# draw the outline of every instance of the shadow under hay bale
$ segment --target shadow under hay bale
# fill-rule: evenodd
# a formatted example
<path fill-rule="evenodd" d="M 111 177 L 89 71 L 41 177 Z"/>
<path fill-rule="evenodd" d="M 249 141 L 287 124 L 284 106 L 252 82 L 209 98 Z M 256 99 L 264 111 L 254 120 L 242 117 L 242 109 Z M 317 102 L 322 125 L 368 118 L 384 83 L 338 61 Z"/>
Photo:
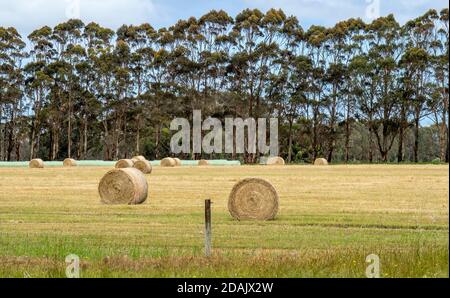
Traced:
<path fill-rule="evenodd" d="M 267 160 L 266 165 L 285 165 L 285 162 L 283 158 L 279 157 L 269 157 Z"/>
<path fill-rule="evenodd" d="M 152 170 L 152 166 L 149 161 L 145 160 L 145 161 L 138 160 L 140 161 L 135 162 L 133 167 L 139 170 L 144 174 L 151 174 Z"/>
<path fill-rule="evenodd" d="M 134 168 L 125 168 L 121 169 L 114 169 L 108 172 L 101 180 L 98 187 L 100 198 L 101 196 L 101 202 L 105 204 L 127 204 L 132 205 L 141 204 L 146 201 L 148 194 L 148 184 L 146 179 L 142 172 Z"/>
<path fill-rule="evenodd" d="M 228 208 L 232 217 L 238 220 L 274 220 L 278 211 L 278 195 L 272 184 L 265 180 L 257 178 L 248 178 L 238 182 L 233 188 L 230 194 L 228 202 Z"/>
<path fill-rule="evenodd" d="M 75 167 L 77 166 L 77 162 L 76 160 L 71 158 L 68 158 L 63 161 L 63 166 L 66 167 Z"/>
<path fill-rule="evenodd" d="M 42 159 L 34 159 L 29 162 L 29 168 L 44 168 L 44 163 Z"/>
<path fill-rule="evenodd" d="M 115 168 L 119 168 L 117 169 L 124 168 L 132 168 L 134 165 L 134 161 L 130 159 L 121 159 L 115 164 Z"/>
<path fill-rule="evenodd" d="M 176 161 L 172 158 L 168 157 L 170 158 L 163 158 L 165 159 L 161 160 L 160 165 L 162 167 L 175 167 L 176 165 Z"/>
<path fill-rule="evenodd" d="M 324 166 L 328 165 L 328 161 L 324 158 L 319 158 L 315 160 L 314 165 L 319 166 Z"/>

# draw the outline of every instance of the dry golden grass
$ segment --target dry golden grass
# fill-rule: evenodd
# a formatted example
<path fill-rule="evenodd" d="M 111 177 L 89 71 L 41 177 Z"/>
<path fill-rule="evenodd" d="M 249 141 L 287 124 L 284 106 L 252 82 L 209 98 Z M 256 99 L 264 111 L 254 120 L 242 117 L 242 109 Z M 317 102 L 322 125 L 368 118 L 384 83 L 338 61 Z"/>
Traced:
<path fill-rule="evenodd" d="M 362 262 L 357 267 L 365 266 L 364 254 L 377 253 L 397 264 L 409 267 L 384 267 L 390 276 L 448 276 L 448 207 L 449 184 L 448 166 L 422 165 L 353 165 L 323 167 L 305 166 L 181 167 L 173 168 L 154 167 L 152 174 L 146 177 L 149 184 L 149 198 L 142 206 L 109 206 L 101 204 L 97 189 L 98 183 L 109 168 L 79 168 L 12 169 L 0 168 L 0 260 L 28 256 L 36 263 L 63 262 L 64 256 L 72 253 L 77 254 L 88 262 L 99 263 L 105 256 L 118 257 L 126 255 L 136 261 L 148 262 L 160 258 L 175 260 L 173 266 L 159 272 L 158 276 L 172 276 L 180 258 L 201 260 L 203 245 L 203 213 L 204 199 L 213 199 L 213 246 L 217 271 L 204 271 L 203 261 L 178 269 L 176 276 L 198 276 L 200 272 L 208 272 L 207 276 L 229 276 L 232 269 L 239 276 L 364 276 L 364 270 L 352 271 L 346 262 Z M 276 220 L 267 222 L 237 222 L 228 214 L 227 203 L 228 196 L 235 182 L 247 177 L 259 177 L 270 181 L 278 192 L 280 200 L 279 212 Z M 11 265 L 0 270 L 0 276 L 20 275 L 21 266 Z M 30 267 L 29 262 L 23 267 L 39 276 L 49 276 L 48 267 Z M 259 266 L 245 265 L 246 255 L 254 256 L 263 252 Z M 90 276 L 103 276 L 101 268 L 93 265 Z M 108 276 L 124 276 L 120 271 L 109 271 Z M 138 270 L 133 276 L 155 276 Z M 410 267 L 419 261 L 423 269 Z M 291 268 L 298 263 L 308 269 Z M 316 261 L 323 255 L 324 262 Z"/>

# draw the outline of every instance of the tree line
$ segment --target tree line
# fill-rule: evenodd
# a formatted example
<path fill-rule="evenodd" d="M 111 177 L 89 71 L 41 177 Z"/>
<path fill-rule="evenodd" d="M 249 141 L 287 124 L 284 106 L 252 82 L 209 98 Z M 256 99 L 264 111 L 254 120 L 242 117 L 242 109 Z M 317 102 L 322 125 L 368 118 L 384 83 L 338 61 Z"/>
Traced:
<path fill-rule="evenodd" d="M 96 23 L 84 24 L 81 20 L 71 19 L 52 28 L 46 26 L 34 31 L 28 37 L 28 44 L 15 28 L 0 27 L 0 160 L 27 160 L 38 157 L 50 160 L 67 158 L 112 160 L 142 154 L 152 160 L 170 155 L 170 122 L 177 117 L 192 118 L 193 109 L 201 109 L 203 114 L 222 119 L 226 117 L 247 118 L 278 117 L 280 125 L 280 153 L 289 162 L 310 162 L 318 157 L 325 157 L 331 162 L 419 162 L 437 159 L 448 162 L 449 17 L 447 8 L 441 11 L 431 10 L 401 26 L 392 14 L 367 23 L 355 18 L 339 22 L 333 27 L 313 26 L 304 30 L 295 16 L 288 16 L 281 10 L 272 9 L 264 13 L 256 9 L 246 9 L 233 18 L 224 11 L 211 11 L 199 18 L 180 20 L 173 26 L 156 30 L 149 24 L 134 26 L 123 25 L 115 32 Z M 229 158 L 257 162 L 260 155 L 212 154 L 205 158 Z M 180 158 L 201 158 L 194 155 Z"/>

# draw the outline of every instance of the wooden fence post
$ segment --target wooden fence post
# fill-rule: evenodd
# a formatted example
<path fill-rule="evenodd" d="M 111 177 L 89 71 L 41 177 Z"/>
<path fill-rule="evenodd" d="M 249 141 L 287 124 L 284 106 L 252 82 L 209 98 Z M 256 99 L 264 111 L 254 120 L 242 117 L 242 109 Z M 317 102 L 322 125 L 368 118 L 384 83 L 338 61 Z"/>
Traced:
<path fill-rule="evenodd" d="M 211 200 L 209 199 L 205 201 L 205 254 L 207 257 L 211 256 Z"/>

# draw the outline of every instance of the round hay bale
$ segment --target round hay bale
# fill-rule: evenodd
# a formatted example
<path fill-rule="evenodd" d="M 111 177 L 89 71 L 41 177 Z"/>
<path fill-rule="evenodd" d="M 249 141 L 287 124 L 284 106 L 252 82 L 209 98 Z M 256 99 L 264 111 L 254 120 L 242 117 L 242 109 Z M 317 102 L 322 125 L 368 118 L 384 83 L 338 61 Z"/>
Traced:
<path fill-rule="evenodd" d="M 160 163 L 161 167 L 174 167 L 176 166 L 176 162 L 173 158 L 167 157 L 169 158 L 164 158 Z"/>
<path fill-rule="evenodd" d="M 176 164 L 176 166 L 181 166 L 182 164 L 181 165 L 181 160 L 178 158 L 173 158 Z"/>
<path fill-rule="evenodd" d="M 122 159 L 120 160 L 115 164 L 115 168 L 132 168 L 134 165 L 134 161 L 129 159 Z"/>
<path fill-rule="evenodd" d="M 279 157 L 269 157 L 267 160 L 266 165 L 285 165 L 285 162 L 283 158 Z"/>
<path fill-rule="evenodd" d="M 315 160 L 314 165 L 319 166 L 323 166 L 328 165 L 328 161 L 324 158 L 319 158 Z"/>
<path fill-rule="evenodd" d="M 135 162 L 138 161 L 146 161 L 146 158 L 144 156 L 140 155 L 141 156 L 135 156 L 131 159 Z"/>
<path fill-rule="evenodd" d="M 140 161 L 135 162 L 133 167 L 141 171 L 142 173 L 147 174 L 151 174 L 152 170 L 152 167 L 149 161 L 145 160 L 145 161 L 138 160 Z"/>
<path fill-rule="evenodd" d="M 44 168 L 44 163 L 42 159 L 34 159 L 29 162 L 29 167 L 32 168 Z"/>
<path fill-rule="evenodd" d="M 63 166 L 66 167 L 76 167 L 77 165 L 77 164 L 76 160 L 71 158 L 68 158 L 63 161 Z"/>
<path fill-rule="evenodd" d="M 100 182 L 98 188 L 102 203 L 107 204 L 127 204 L 131 205 L 142 204 L 147 199 L 148 193 L 148 184 L 146 179 L 142 172 L 134 168 L 123 168 L 121 169 L 114 169 L 105 174 L 105 175 Z"/>
<path fill-rule="evenodd" d="M 229 196 L 228 207 L 230 213 L 236 220 L 273 220 L 278 212 L 278 195 L 272 184 L 265 180 L 257 178 L 249 178 L 240 181 L 234 186 Z"/>
<path fill-rule="evenodd" d="M 205 166 L 209 165 L 209 162 L 206 160 L 199 160 L 198 165 L 199 166 Z"/>

